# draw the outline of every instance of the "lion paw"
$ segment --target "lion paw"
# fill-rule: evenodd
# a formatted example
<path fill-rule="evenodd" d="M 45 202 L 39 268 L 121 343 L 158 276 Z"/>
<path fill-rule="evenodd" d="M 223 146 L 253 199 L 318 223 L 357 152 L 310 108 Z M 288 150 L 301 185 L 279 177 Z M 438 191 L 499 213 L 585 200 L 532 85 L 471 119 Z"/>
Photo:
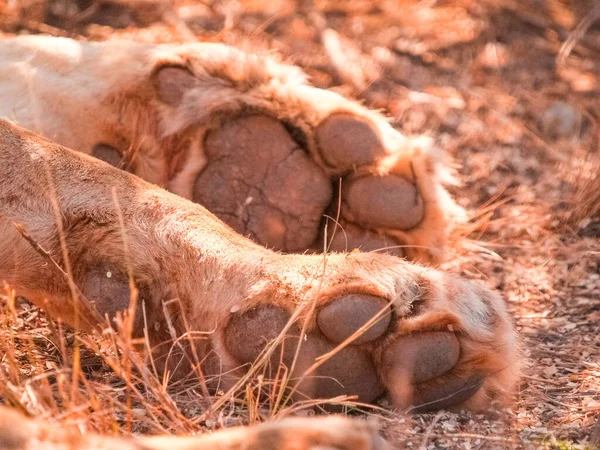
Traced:
<path fill-rule="evenodd" d="M 185 166 L 199 168 L 197 177 L 191 177 L 184 168 L 175 173 L 168 184 L 173 191 L 205 206 L 237 231 L 270 248 L 287 252 L 321 251 L 326 247 L 333 251 L 382 250 L 394 255 L 422 261 L 439 261 L 446 238 L 449 217 L 454 205 L 440 185 L 440 175 L 429 148 L 429 142 L 423 138 L 409 139 L 394 130 L 382 116 L 336 94 L 308 86 L 293 79 L 274 75 L 277 70 L 293 72 L 294 68 L 269 62 L 258 68 L 251 60 L 236 61 L 239 55 L 228 51 L 226 64 L 241 65 L 234 83 L 227 72 L 214 75 L 225 85 L 208 92 L 196 73 L 206 69 L 206 61 L 192 59 L 192 70 L 168 65 L 156 71 L 154 84 L 159 91 L 159 98 L 168 105 L 163 116 L 163 122 L 195 121 L 185 115 L 196 113 L 205 117 L 198 126 L 201 137 L 196 142 L 196 149 L 188 155 Z M 224 97 L 221 105 L 202 106 L 208 96 Z M 260 81 L 250 79 L 253 70 L 261 70 Z M 164 125 L 175 129 L 179 125 Z"/>
<path fill-rule="evenodd" d="M 232 314 L 222 333 L 222 343 L 217 347 L 228 367 L 253 364 L 270 344 L 274 350 L 268 360 L 268 373 L 273 376 L 283 365 L 292 372 L 295 399 L 318 398 L 331 398 L 344 395 L 355 396 L 358 402 L 372 403 L 386 396 L 397 407 L 418 412 L 462 406 L 478 409 L 494 398 L 503 399 L 511 392 L 518 373 L 517 353 L 514 332 L 503 303 L 499 296 L 476 284 L 385 258 L 376 260 L 364 254 L 343 257 L 343 268 L 338 269 L 334 259 L 327 263 L 333 266 L 333 274 L 325 277 L 324 284 L 333 286 L 317 295 L 316 306 L 294 323 L 290 323 L 294 310 L 280 300 L 266 302 Z M 352 270 L 353 284 L 345 288 L 339 285 L 348 270 Z M 307 334 L 302 334 L 303 324 Z"/>

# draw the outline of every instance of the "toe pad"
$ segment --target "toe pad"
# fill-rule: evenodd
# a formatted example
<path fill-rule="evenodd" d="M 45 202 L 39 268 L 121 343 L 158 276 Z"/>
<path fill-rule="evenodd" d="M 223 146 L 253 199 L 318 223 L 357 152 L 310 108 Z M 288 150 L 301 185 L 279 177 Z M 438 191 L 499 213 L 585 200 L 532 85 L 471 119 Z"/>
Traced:
<path fill-rule="evenodd" d="M 316 137 L 324 159 L 331 167 L 342 170 L 348 170 L 354 167 L 372 163 L 375 159 L 385 155 L 385 151 L 373 125 L 366 120 L 347 113 L 339 113 L 329 116 L 316 130 Z"/>
<path fill-rule="evenodd" d="M 350 181 L 346 188 L 343 199 L 345 204 L 341 214 L 350 221 L 364 226 L 368 228 L 386 228 L 406 230 L 416 226 L 424 219 L 424 203 L 415 186 L 403 178 L 396 176 L 367 176 Z"/>
<path fill-rule="evenodd" d="M 374 317 L 379 314 L 385 309 L 386 311 L 367 329 L 353 341 L 354 345 L 370 342 L 382 336 L 388 328 L 391 320 L 391 312 L 387 301 L 379 297 L 368 295 L 349 295 L 339 299 L 335 299 L 323 307 L 318 314 L 317 322 L 322 332 L 327 338 L 336 343 L 341 343 L 351 336 Z"/>
<path fill-rule="evenodd" d="M 390 379 L 396 382 L 404 382 L 420 383 L 442 375 L 454 367 L 458 361 L 460 354 L 460 345 L 456 336 L 449 332 L 428 332 L 399 337 L 384 351 L 383 362 L 390 375 Z M 405 380 L 408 375 L 409 379 Z"/>

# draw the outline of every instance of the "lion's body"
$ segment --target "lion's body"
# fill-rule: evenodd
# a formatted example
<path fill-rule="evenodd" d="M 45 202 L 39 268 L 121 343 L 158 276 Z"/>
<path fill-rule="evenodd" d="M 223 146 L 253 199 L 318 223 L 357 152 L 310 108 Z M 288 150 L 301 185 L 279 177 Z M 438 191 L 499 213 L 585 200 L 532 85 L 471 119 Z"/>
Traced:
<path fill-rule="evenodd" d="M 282 360 L 299 378 L 319 356 L 344 346 L 316 371 L 316 379 L 302 380 L 295 388 L 310 398 L 357 394 L 359 401 L 372 402 L 386 393 L 398 407 L 413 406 L 424 410 L 462 405 L 478 409 L 494 398 L 507 398 L 520 372 L 515 334 L 502 299 L 482 287 L 381 253 L 281 254 L 261 247 L 230 229 L 203 207 L 181 197 L 202 202 L 236 229 L 276 248 L 299 251 L 312 249 L 324 213 L 336 203 L 330 184 L 343 179 L 340 203 L 350 238 L 380 248 L 392 237 L 411 246 L 399 255 L 433 261 L 445 239 L 452 205 L 440 184 L 432 155 L 391 128 L 382 116 L 338 95 L 307 86 L 298 69 L 220 45 L 154 46 L 121 42 L 83 43 L 62 39 L 27 37 L 0 41 L 0 113 L 24 128 L 0 120 L 0 278 L 55 316 L 91 331 L 131 305 L 130 282 L 138 288 L 133 334 L 148 334 L 158 366 L 183 376 L 191 371 L 189 346 L 174 364 L 160 344 L 191 329 L 209 337 L 193 344 L 205 373 L 222 376 L 220 388 L 234 386 L 269 341 L 283 334 L 295 340 L 302 329 L 308 333 L 297 355 L 282 350 Z M 117 151 L 131 175 L 81 153 L 99 156 Z M 242 196 L 229 198 L 221 193 L 248 185 Z M 303 326 L 287 324 L 300 307 Z M 62 270 L 45 260 L 35 246 L 39 244 Z M 73 151 L 39 137 L 23 127 L 80 152 Z M 323 197 L 318 206 L 302 202 Z M 314 230 L 306 230 L 303 223 L 313 220 Z M 265 167 L 264 154 L 274 155 Z M 255 171 L 263 177 L 252 182 Z"/>

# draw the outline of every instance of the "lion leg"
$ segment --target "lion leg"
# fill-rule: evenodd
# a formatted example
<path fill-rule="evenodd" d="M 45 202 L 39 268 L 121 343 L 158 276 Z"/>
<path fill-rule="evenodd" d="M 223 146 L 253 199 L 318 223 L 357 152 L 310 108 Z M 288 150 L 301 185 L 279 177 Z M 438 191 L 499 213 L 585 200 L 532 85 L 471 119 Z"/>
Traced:
<path fill-rule="evenodd" d="M 191 330 L 205 337 L 196 344 L 204 369 L 221 388 L 235 386 L 258 358 L 271 367 L 266 374 L 276 376 L 282 366 L 289 377 L 290 396 L 295 399 L 352 396 L 367 404 L 387 395 L 397 407 L 418 411 L 463 406 L 479 409 L 494 399 L 507 400 L 514 388 L 520 365 L 514 330 L 502 299 L 482 286 L 379 253 L 335 253 L 327 255 L 276 254 L 235 233 L 204 208 L 85 155 L 77 154 L 4 121 L 0 122 L 0 209 L 4 223 L 18 223 L 63 267 L 69 257 L 73 283 L 103 316 L 114 314 L 130 301 L 129 276 L 139 290 L 136 310 L 146 310 L 144 322 L 136 320 L 135 332 L 140 334 L 146 326 L 155 345 L 169 338 L 165 331 L 170 304 L 177 306 L 169 320 L 179 335 Z M 72 287 L 34 252 L 19 246 L 20 253 L 4 246 L 0 250 L 0 277 L 53 313 L 73 323 Z M 59 208 L 61 227 L 57 225 L 55 208 Z M 9 246 L 18 242 L 11 236 Z"/>

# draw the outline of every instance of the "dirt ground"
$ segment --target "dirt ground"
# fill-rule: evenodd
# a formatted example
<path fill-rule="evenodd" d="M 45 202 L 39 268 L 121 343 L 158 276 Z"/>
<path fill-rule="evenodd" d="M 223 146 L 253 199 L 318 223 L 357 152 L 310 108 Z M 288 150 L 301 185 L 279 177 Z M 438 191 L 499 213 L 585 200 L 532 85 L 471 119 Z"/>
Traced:
<path fill-rule="evenodd" d="M 316 86 L 331 88 L 385 111 L 403 133 L 430 135 L 455 161 L 456 183 L 449 188 L 470 215 L 469 223 L 457 226 L 444 268 L 463 276 L 481 280 L 502 292 L 514 314 L 526 362 L 518 397 L 512 407 L 483 413 L 442 413 L 410 417 L 385 410 L 370 412 L 395 448 L 588 448 L 593 434 L 600 446 L 600 343 L 600 7 L 596 0 L 456 0 L 336 1 L 134 0 L 104 1 L 82 0 L 0 0 L 0 28 L 3 34 L 42 33 L 94 40 L 122 37 L 149 42 L 182 41 L 219 41 L 248 48 L 272 50 L 305 69 Z M 7 291 L 2 303 L 5 313 L 0 320 L 0 395 L 3 401 L 50 420 L 107 433 L 150 432 L 188 433 L 274 418 L 292 412 L 291 408 L 275 410 L 251 400 L 239 405 L 230 399 L 210 404 L 192 387 L 134 383 L 116 373 L 125 370 L 120 356 L 98 347 L 99 357 L 89 350 L 81 352 L 82 375 L 77 378 L 73 333 L 63 333 L 37 309 Z"/>

